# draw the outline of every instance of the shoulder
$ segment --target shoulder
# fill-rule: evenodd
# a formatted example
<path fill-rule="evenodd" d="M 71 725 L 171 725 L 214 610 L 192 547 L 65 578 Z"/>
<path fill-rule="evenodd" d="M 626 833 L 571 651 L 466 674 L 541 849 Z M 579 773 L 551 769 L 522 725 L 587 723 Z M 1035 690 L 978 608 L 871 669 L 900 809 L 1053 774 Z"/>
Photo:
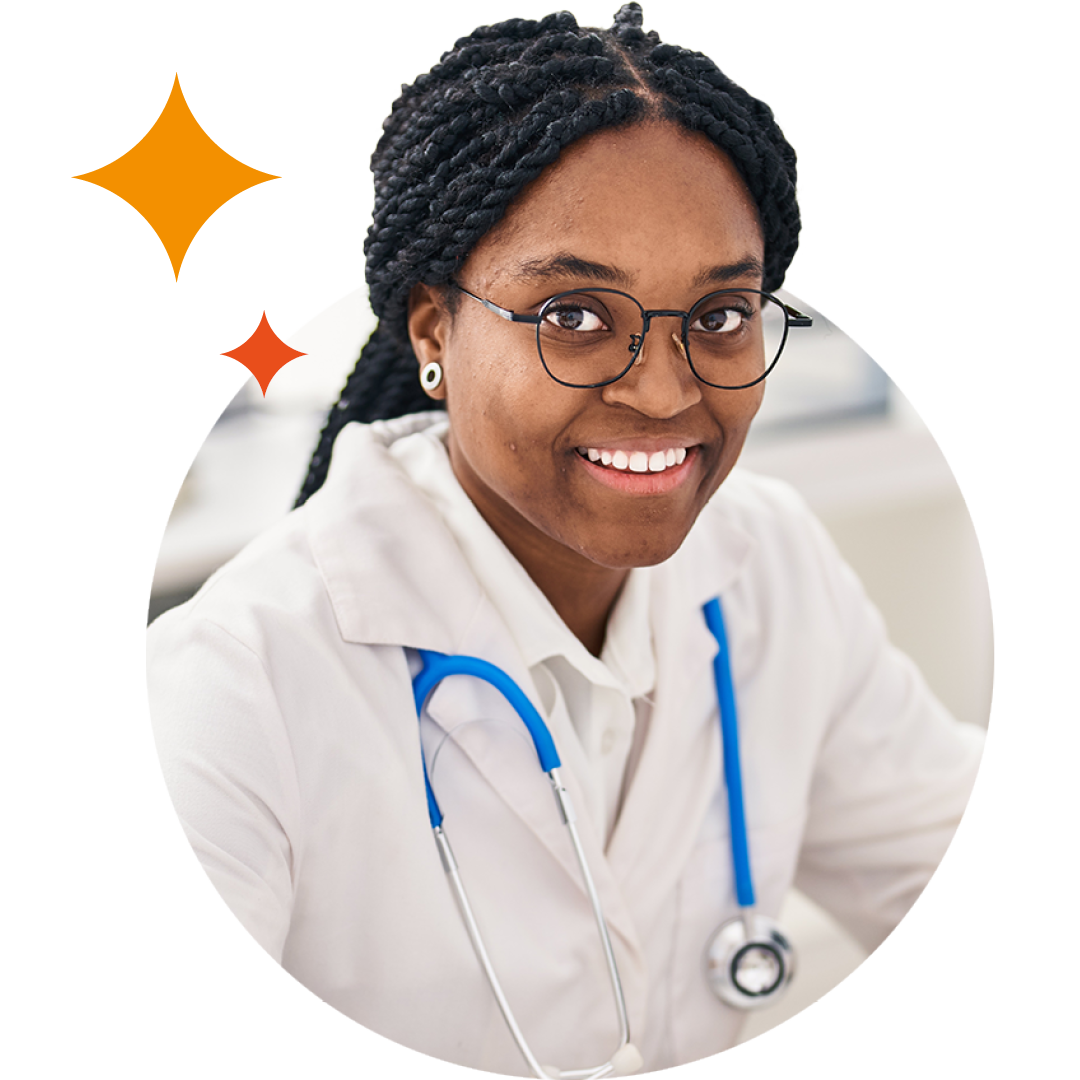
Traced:
<path fill-rule="evenodd" d="M 330 740 L 364 717 L 374 718 L 407 698 L 408 676 L 404 650 L 355 639 L 341 614 L 333 586 L 320 566 L 313 543 L 313 508 L 310 503 L 289 514 L 214 574 L 190 601 L 162 614 L 147 630 L 147 688 L 152 723 L 163 757 L 186 753 L 193 747 L 215 746 L 222 755 L 247 755 L 254 734 L 272 744 L 274 760 L 287 761 L 297 754 L 306 759 L 317 728 Z"/>
<path fill-rule="evenodd" d="M 476 605 L 476 584 L 460 565 L 460 557 L 436 509 L 410 479 L 392 447 L 423 435 L 436 421 L 429 415 L 367 425 L 349 424 L 338 437 L 327 481 L 301 508 L 291 511 L 210 577 L 193 599 L 159 617 L 149 628 L 151 661 L 186 636 L 215 628 L 262 657 L 287 643 L 387 644 L 446 649 L 445 614 L 449 608 L 464 620 Z"/>
<path fill-rule="evenodd" d="M 165 612 L 152 623 L 148 631 L 151 647 L 161 640 L 171 639 L 200 623 L 212 623 L 241 642 L 255 649 L 261 636 L 260 628 L 278 621 L 294 622 L 326 601 L 326 588 L 315 561 L 306 525 L 310 514 L 303 508 L 291 512 L 248 544 L 233 558 L 213 573 L 189 601 Z"/>

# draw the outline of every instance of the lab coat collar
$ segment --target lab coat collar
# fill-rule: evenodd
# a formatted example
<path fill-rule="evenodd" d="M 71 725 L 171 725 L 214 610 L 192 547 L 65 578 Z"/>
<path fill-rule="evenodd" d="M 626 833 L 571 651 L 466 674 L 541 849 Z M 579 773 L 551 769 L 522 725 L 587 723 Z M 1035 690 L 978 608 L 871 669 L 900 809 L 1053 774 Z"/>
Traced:
<path fill-rule="evenodd" d="M 400 646 L 449 653 L 461 653 L 465 633 L 482 599 L 482 591 L 433 504 L 418 492 L 386 449 L 395 440 L 427 427 L 440 417 L 427 413 L 367 425 L 347 424 L 337 436 L 327 481 L 299 512 L 308 514 L 307 529 L 313 556 L 323 578 L 342 638 L 350 643 Z"/>
<path fill-rule="evenodd" d="M 483 591 L 434 504 L 416 488 L 387 448 L 396 440 L 446 422 L 444 413 L 422 413 L 367 425 L 347 424 L 337 436 L 328 477 L 323 487 L 303 506 L 313 556 L 325 583 L 343 640 L 353 643 L 421 648 L 447 653 L 465 653 L 465 637 L 480 608 Z M 695 609 L 724 591 L 742 572 L 755 542 L 725 514 L 721 487 L 678 553 L 651 573 L 653 593 L 670 581 Z"/>

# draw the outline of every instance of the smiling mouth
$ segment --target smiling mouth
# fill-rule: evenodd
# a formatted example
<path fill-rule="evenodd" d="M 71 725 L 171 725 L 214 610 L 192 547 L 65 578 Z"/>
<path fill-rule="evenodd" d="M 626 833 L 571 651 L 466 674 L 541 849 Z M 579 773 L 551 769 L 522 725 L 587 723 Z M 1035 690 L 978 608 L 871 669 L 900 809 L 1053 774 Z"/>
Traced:
<path fill-rule="evenodd" d="M 682 447 L 653 452 L 614 450 L 600 448 L 578 447 L 576 452 L 584 459 L 600 467 L 620 472 L 643 473 L 661 473 L 668 469 L 683 464 L 687 455 L 687 449 Z"/>

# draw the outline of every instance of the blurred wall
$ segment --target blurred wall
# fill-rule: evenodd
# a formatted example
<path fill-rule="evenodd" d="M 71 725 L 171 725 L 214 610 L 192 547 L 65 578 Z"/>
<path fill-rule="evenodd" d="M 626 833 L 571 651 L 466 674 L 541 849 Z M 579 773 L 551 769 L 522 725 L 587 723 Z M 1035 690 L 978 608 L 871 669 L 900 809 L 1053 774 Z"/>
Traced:
<path fill-rule="evenodd" d="M 988 721 L 991 693 L 993 656 L 989 597 L 978 544 L 964 502 L 957 491 L 956 496 L 875 508 L 870 512 L 837 512 L 824 514 L 821 519 L 885 617 L 893 643 L 912 657 L 939 698 L 958 718 L 983 725 Z"/>

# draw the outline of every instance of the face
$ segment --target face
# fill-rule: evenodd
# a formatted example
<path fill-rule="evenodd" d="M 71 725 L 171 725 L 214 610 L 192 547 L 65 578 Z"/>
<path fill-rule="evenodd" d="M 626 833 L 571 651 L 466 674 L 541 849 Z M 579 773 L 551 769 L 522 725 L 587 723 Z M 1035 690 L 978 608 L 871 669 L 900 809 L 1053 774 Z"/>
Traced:
<path fill-rule="evenodd" d="M 450 419 L 449 453 L 457 478 L 487 521 L 521 561 L 620 569 L 657 564 L 676 552 L 701 510 L 734 466 L 762 397 L 764 384 L 741 390 L 717 390 L 697 381 L 681 352 L 678 318 L 653 319 L 638 362 L 617 382 L 595 389 L 567 388 L 550 378 L 537 356 L 535 326 L 508 322 L 460 293 L 452 316 L 439 292 L 418 285 L 410 309 L 410 333 L 421 364 L 437 359 L 444 371 L 443 383 L 431 396 L 445 399 Z M 665 123 L 597 133 L 574 144 L 515 200 L 502 222 L 484 237 L 458 272 L 457 281 L 471 292 L 517 313 L 533 314 L 554 294 L 575 289 L 616 288 L 632 295 L 647 309 L 687 310 L 706 293 L 727 287 L 761 288 L 762 239 L 753 202 L 729 159 L 708 139 Z M 633 464 L 679 462 L 660 471 L 619 470 L 619 451 Z M 612 454 L 612 465 L 589 460 L 598 451 Z"/>

